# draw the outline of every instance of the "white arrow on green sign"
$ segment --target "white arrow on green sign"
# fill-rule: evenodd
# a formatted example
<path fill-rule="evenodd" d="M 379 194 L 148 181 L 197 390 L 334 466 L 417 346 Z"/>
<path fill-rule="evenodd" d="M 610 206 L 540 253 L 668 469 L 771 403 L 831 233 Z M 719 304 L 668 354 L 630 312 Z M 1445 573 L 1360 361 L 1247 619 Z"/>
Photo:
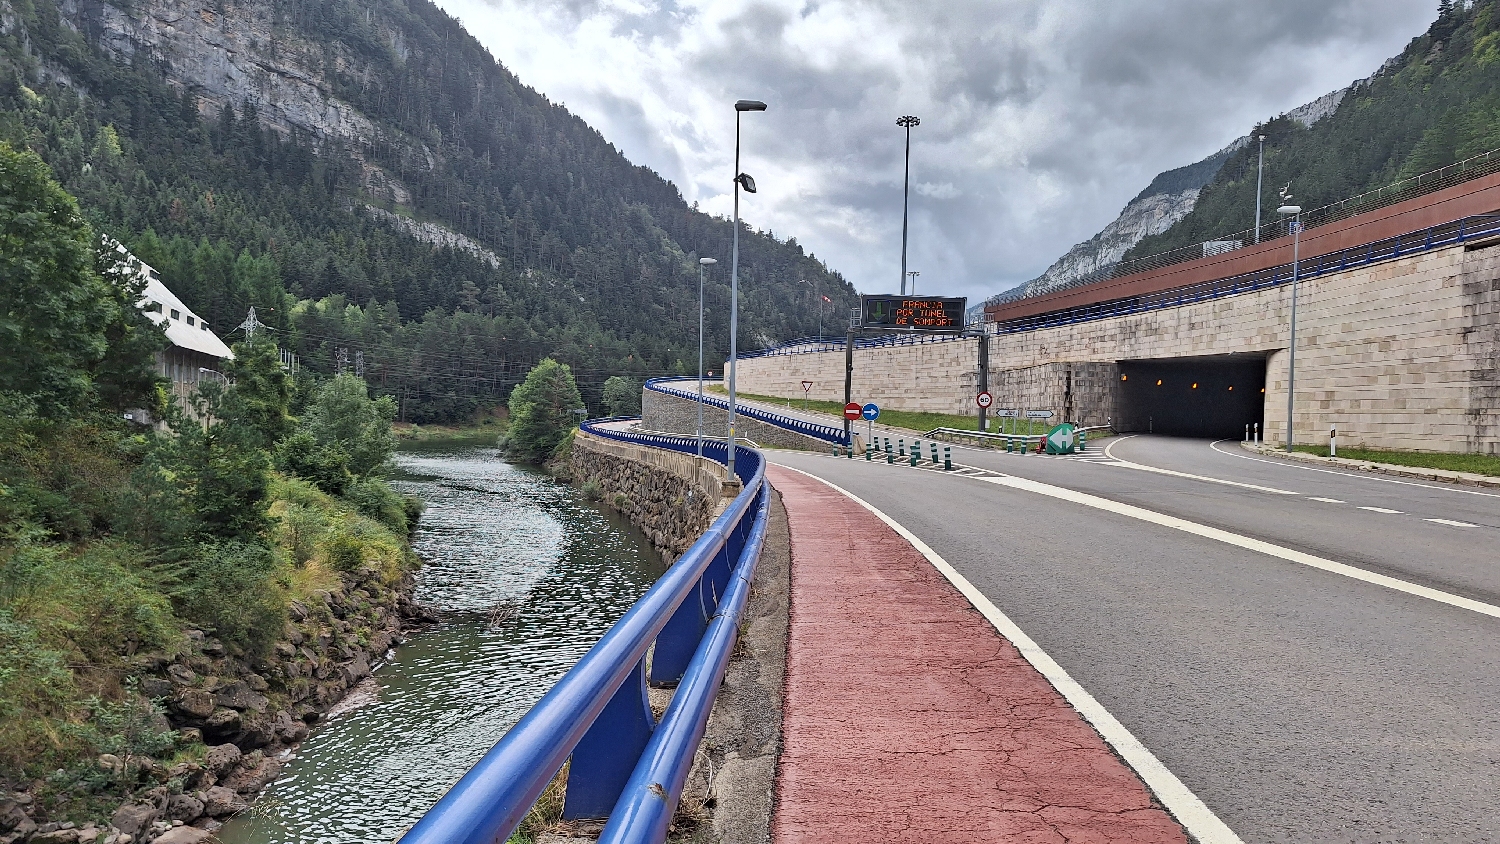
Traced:
<path fill-rule="evenodd" d="M 1045 449 L 1048 454 L 1069 454 L 1075 451 L 1077 440 L 1076 429 L 1072 423 L 1062 423 L 1052 428 L 1046 436 Z"/>

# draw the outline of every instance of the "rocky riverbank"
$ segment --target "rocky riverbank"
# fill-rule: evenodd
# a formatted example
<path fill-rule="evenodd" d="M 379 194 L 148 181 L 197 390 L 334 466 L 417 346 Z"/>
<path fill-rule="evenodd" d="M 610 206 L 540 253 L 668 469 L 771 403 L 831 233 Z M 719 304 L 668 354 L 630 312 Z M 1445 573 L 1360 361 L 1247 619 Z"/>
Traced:
<path fill-rule="evenodd" d="M 132 657 L 139 691 L 161 705 L 141 730 L 159 735 L 172 731 L 179 751 L 171 764 L 149 756 L 103 754 L 97 758 L 100 779 L 131 792 L 130 799 L 109 814 L 108 823 L 49 820 L 47 808 L 28 790 L 0 796 L 0 844 L 195 844 L 206 840 L 230 816 L 245 809 L 265 786 L 275 779 L 310 731 L 348 692 L 366 678 L 410 627 L 435 620 L 434 614 L 411 601 L 414 577 L 409 571 L 393 578 L 379 568 L 365 566 L 340 575 L 338 587 L 314 592 L 312 601 L 291 601 L 284 633 L 263 658 L 231 656 L 222 642 L 200 630 L 188 630 L 180 653 L 150 653 Z"/>

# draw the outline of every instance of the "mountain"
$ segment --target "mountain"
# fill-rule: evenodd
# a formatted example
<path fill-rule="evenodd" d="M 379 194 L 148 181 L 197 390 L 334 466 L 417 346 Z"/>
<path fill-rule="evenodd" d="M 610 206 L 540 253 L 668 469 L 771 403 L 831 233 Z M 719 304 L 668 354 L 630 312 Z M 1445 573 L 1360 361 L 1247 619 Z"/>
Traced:
<path fill-rule="evenodd" d="M 1471 3 L 1444 1 L 1436 21 L 1372 76 L 1353 85 L 1324 118 L 1308 126 L 1285 115 L 1254 129 L 1267 135 L 1263 201 L 1267 210 L 1276 207 L 1280 188 L 1288 185 L 1297 205 L 1312 210 L 1465 161 L 1457 170 L 1475 172 L 1488 165 L 1473 159 L 1500 148 L 1500 0 L 1477 0 Z M 1161 233 L 1144 238 L 1123 257 L 1127 260 L 1195 245 L 1249 229 L 1254 225 L 1256 166 L 1254 150 L 1246 148 L 1230 156 L 1202 190 L 1191 212 Z M 1394 199 L 1439 182 L 1426 178 L 1402 191 L 1387 191 Z M 1263 226 L 1276 215 L 1266 210 Z"/>
<path fill-rule="evenodd" d="M 1378 79 L 1403 65 L 1402 55 L 1387 61 L 1374 75 L 1317 98 L 1257 127 L 1201 161 L 1158 174 L 1149 186 L 1128 203 L 1115 220 L 1089 239 L 1075 245 L 1038 277 L 988 299 L 989 304 L 1012 301 L 1089 281 L 1127 257 L 1137 257 L 1184 245 L 1200 243 L 1253 225 L 1255 163 L 1259 147 L 1250 141 L 1256 134 L 1267 134 L 1267 170 L 1264 183 L 1267 193 L 1264 203 L 1274 208 L 1274 188 L 1286 183 L 1274 180 L 1270 164 L 1286 134 L 1311 129 L 1338 112 L 1350 92 L 1364 92 Z M 1179 223 L 1199 209 L 1204 192 L 1228 171 L 1236 182 L 1248 182 L 1250 194 L 1243 225 L 1228 224 L 1210 228 L 1203 237 L 1180 242 Z M 1217 205 L 1218 188 L 1210 190 L 1210 205 Z M 1168 238 L 1167 233 L 1176 230 L 1179 234 Z"/>
<path fill-rule="evenodd" d="M 645 376 L 696 368 L 698 255 L 720 258 L 707 283 L 708 365 L 717 370 L 727 351 L 729 221 L 689 208 L 673 184 L 631 162 L 582 120 L 519 81 L 455 21 L 427 0 L 35 0 L 0 0 L 0 139 L 40 153 L 98 230 L 124 242 L 221 335 L 238 326 L 251 305 L 311 371 L 331 371 L 345 358 L 380 390 L 400 397 L 411 421 L 450 419 L 502 398 L 536 360 L 549 354 L 573 366 L 592 405 L 609 374 Z M 815 332 L 818 321 L 810 281 L 830 298 L 824 315 L 844 312 L 856 302 L 852 287 L 794 241 L 744 227 L 741 236 L 741 346 L 750 348 Z"/>

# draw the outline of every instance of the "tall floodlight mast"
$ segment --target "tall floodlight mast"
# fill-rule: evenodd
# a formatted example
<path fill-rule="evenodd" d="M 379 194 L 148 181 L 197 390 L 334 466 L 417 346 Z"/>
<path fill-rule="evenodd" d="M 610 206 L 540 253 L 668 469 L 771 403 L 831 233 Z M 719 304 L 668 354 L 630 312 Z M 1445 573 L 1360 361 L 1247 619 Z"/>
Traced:
<path fill-rule="evenodd" d="M 903 222 L 900 289 L 901 295 L 906 295 L 909 192 L 910 158 L 910 146 L 911 128 L 920 125 L 919 118 L 909 115 L 898 118 L 897 125 L 906 130 L 905 164 L 905 175 L 903 195 Z"/>

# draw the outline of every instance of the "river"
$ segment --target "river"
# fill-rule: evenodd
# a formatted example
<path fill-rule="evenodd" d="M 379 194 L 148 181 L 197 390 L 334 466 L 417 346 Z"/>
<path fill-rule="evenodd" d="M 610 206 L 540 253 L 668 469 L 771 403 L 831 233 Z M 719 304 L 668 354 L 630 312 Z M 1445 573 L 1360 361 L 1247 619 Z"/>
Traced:
<path fill-rule="evenodd" d="M 665 567 L 644 536 L 621 517 L 547 476 L 501 461 L 495 449 L 431 444 L 408 448 L 397 455 L 393 486 L 428 503 L 412 544 L 426 564 L 418 576 L 417 599 L 440 610 L 442 622 L 409 638 L 374 672 L 374 700 L 330 719 L 305 742 L 294 759 L 251 808 L 217 833 L 224 844 L 341 844 L 394 840 L 430 807 L 645 591 Z M 496 624 L 491 611 L 504 601 L 514 609 Z"/>

